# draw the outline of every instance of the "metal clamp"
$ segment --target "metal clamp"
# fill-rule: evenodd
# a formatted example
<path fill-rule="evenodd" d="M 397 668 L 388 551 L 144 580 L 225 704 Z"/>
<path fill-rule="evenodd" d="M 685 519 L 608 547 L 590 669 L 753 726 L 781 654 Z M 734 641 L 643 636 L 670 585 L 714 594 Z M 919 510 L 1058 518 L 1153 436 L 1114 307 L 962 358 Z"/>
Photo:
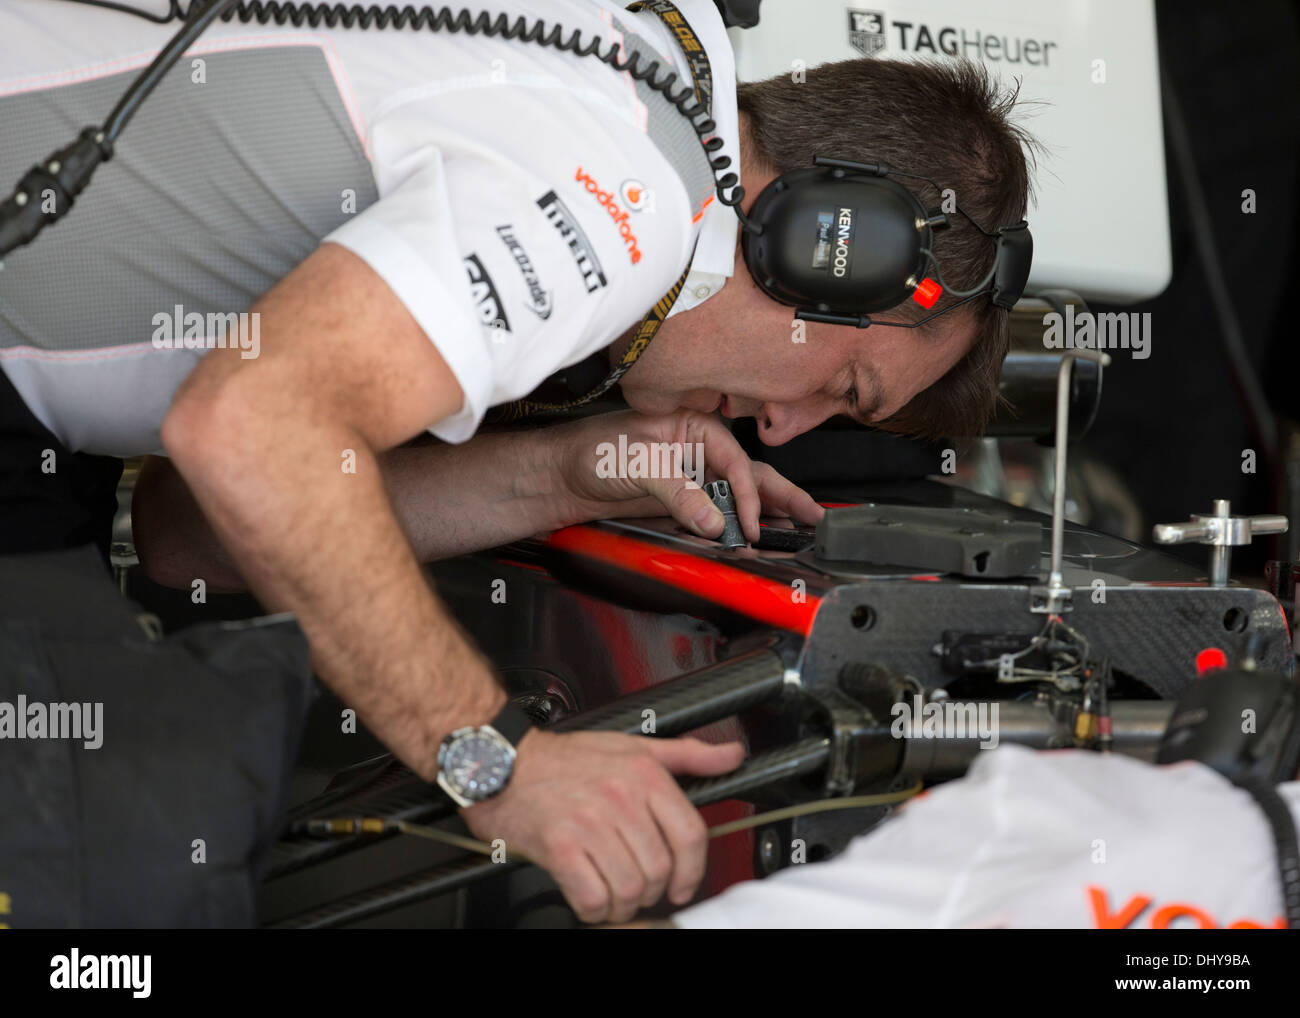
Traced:
<path fill-rule="evenodd" d="M 1232 517 L 1229 500 L 1216 499 L 1213 503 L 1213 512 L 1209 515 L 1194 514 L 1188 523 L 1158 524 L 1153 527 L 1153 539 L 1160 544 L 1202 543 L 1211 546 L 1209 585 L 1213 587 L 1226 587 L 1229 579 L 1231 547 L 1249 545 L 1256 535 L 1285 533 L 1290 523 L 1284 515 L 1261 515 L 1246 517 Z"/>

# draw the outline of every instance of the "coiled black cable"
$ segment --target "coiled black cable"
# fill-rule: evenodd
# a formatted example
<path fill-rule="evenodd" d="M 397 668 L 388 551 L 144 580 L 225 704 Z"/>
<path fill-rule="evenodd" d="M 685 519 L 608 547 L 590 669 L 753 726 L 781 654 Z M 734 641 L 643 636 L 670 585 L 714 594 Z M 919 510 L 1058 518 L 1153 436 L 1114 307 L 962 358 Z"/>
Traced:
<path fill-rule="evenodd" d="M 237 0 L 219 15 L 219 20 L 316 28 L 405 29 L 455 32 L 530 43 L 582 57 L 594 56 L 620 73 L 624 72 L 662 94 L 694 129 L 714 177 L 716 195 L 721 203 L 734 209 L 744 219 L 739 207 L 745 194 L 735 173 L 723 173 L 731 164 L 730 157 L 712 155 L 724 142 L 713 134 L 717 126 L 689 83 L 677 93 L 672 92 L 679 75 L 671 71 L 659 78 L 660 64 L 653 59 L 642 64 L 641 53 L 630 52 L 625 60 L 619 57 L 617 44 L 611 42 L 603 52 L 597 37 L 584 43 L 579 29 L 566 35 L 563 26 L 538 20 L 531 23 L 522 15 L 512 19 L 506 13 L 472 12 L 465 7 L 454 12 L 449 8 L 390 4 L 385 6 L 350 3 L 299 3 L 286 0 Z M 130 13 L 159 24 L 192 18 L 203 0 L 169 0 L 168 13 L 160 15 L 134 9 L 114 0 L 70 0 L 78 3 Z M 221 0 L 211 0 L 212 7 Z"/>
<path fill-rule="evenodd" d="M 1297 827 L 1288 805 L 1270 781 L 1251 775 L 1244 775 L 1233 779 L 1233 783 L 1250 793 L 1263 811 L 1273 832 L 1284 912 L 1288 930 L 1300 930 L 1300 845 L 1297 840 Z"/>

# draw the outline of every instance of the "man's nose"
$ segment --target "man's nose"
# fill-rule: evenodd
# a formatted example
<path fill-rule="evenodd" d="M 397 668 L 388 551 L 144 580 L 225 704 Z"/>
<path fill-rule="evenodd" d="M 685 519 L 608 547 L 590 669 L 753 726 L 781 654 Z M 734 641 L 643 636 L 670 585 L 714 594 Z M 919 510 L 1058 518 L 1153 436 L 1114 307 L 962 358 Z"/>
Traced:
<path fill-rule="evenodd" d="M 815 427 L 830 417 L 832 413 L 822 405 L 816 405 L 812 400 L 798 403 L 764 403 L 756 413 L 759 436 L 763 443 L 770 446 L 778 446 Z"/>

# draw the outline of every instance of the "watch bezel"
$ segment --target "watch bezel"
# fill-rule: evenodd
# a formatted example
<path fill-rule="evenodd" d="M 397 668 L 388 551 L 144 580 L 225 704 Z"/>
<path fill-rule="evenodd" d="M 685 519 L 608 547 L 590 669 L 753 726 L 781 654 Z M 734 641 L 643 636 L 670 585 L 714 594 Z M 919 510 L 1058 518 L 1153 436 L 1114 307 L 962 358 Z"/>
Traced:
<path fill-rule="evenodd" d="M 465 726 L 454 730 L 445 737 L 439 748 L 437 760 L 438 766 L 437 784 L 461 807 L 466 807 L 489 800 L 504 791 L 512 775 L 517 752 L 515 746 L 491 725 Z M 461 787 L 451 776 L 447 768 L 447 758 L 458 744 L 472 738 L 481 738 L 495 744 L 503 751 L 506 771 L 499 787 L 487 792 L 477 792 Z"/>

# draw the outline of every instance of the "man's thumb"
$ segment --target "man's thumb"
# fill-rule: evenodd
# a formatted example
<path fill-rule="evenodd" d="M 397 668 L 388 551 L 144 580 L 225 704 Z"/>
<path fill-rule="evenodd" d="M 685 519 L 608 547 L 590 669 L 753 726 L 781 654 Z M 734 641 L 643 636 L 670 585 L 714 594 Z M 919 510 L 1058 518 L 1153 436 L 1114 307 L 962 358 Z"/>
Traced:
<path fill-rule="evenodd" d="M 725 526 L 725 521 L 721 512 L 699 485 L 680 479 L 672 479 L 662 486 L 656 485 L 652 490 L 674 518 L 683 526 L 697 535 L 711 539 L 720 536 Z"/>

